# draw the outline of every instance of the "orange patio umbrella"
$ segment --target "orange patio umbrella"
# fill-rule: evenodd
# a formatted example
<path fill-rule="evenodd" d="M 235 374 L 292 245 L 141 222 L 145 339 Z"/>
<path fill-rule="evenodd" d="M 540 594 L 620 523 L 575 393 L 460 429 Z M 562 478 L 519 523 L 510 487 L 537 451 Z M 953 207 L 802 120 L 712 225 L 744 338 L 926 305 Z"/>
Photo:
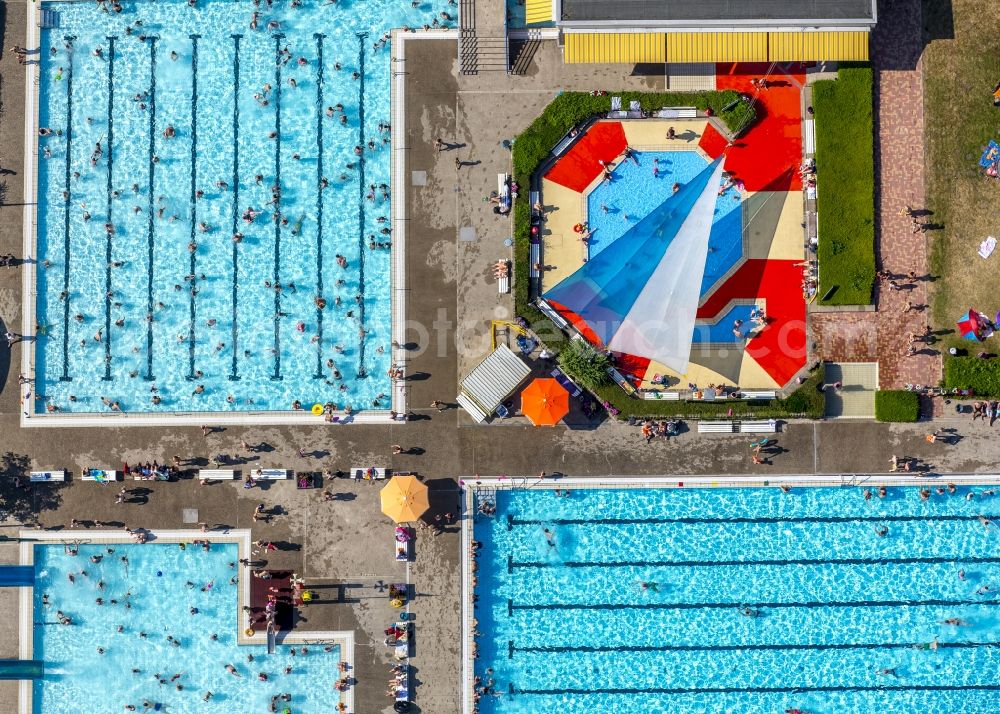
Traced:
<path fill-rule="evenodd" d="M 553 378 L 537 378 L 521 392 L 522 412 L 535 426 L 553 426 L 569 412 L 569 393 Z"/>
<path fill-rule="evenodd" d="M 398 523 L 416 520 L 429 509 L 428 488 L 414 476 L 394 476 L 380 492 L 381 508 L 383 513 Z"/>

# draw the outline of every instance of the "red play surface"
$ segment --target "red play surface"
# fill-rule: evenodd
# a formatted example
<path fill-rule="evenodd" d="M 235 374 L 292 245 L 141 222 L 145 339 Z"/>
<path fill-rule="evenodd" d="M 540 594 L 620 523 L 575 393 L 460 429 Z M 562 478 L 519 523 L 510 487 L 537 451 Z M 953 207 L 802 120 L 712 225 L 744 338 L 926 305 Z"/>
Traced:
<path fill-rule="evenodd" d="M 804 72 L 795 72 L 788 74 L 776 69 L 768 78 L 768 88 L 759 92 L 755 106 L 758 116 L 751 128 L 728 149 L 725 168 L 743 181 L 748 191 L 798 191 L 802 188 L 798 170 L 802 157 L 800 85 L 804 83 Z M 751 84 L 751 79 L 765 77 L 769 64 L 744 63 L 740 64 L 720 64 L 716 66 L 718 90 L 731 89 L 754 97 L 756 91 Z M 698 145 L 713 158 L 722 154 L 726 147 L 726 140 L 709 124 Z"/>
<path fill-rule="evenodd" d="M 756 260 L 747 261 L 724 283 L 708 299 L 697 312 L 698 319 L 711 319 L 717 316 L 731 300 L 762 298 L 766 301 L 767 325 L 757 336 L 747 342 L 745 350 L 778 384 L 785 385 L 806 363 L 805 325 L 806 307 L 801 291 L 802 271 L 792 260 Z"/>
<path fill-rule="evenodd" d="M 627 145 L 621 122 L 598 122 L 587 131 L 568 152 L 561 157 L 544 177 L 578 192 L 585 190 L 590 183 L 602 173 L 603 169 L 599 161 L 609 162 L 621 155 Z"/>

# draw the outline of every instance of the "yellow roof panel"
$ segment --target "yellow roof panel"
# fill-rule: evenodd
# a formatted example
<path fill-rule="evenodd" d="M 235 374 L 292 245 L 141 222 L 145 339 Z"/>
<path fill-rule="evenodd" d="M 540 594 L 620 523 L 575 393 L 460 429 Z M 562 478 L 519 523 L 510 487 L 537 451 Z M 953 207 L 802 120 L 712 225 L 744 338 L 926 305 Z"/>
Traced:
<path fill-rule="evenodd" d="M 869 39 L 866 31 L 816 32 L 706 32 L 645 33 L 570 33 L 565 35 L 564 58 L 565 63 L 661 63 L 749 62 L 854 61 L 869 61 Z M 535 2 L 547 5 L 551 17 L 551 0 L 527 0 L 529 10 Z"/>
<path fill-rule="evenodd" d="M 553 4 L 552 0 L 526 0 L 525 4 L 526 22 L 527 25 L 540 23 L 553 22 Z"/>
<path fill-rule="evenodd" d="M 567 64 L 581 63 L 656 63 L 665 61 L 665 46 L 663 33 L 572 33 L 565 35 L 564 60 Z"/>
<path fill-rule="evenodd" d="M 869 41 L 868 32 L 861 31 L 834 32 L 830 31 L 819 31 L 815 32 L 769 32 L 769 60 L 780 62 L 819 61 L 869 61 Z"/>

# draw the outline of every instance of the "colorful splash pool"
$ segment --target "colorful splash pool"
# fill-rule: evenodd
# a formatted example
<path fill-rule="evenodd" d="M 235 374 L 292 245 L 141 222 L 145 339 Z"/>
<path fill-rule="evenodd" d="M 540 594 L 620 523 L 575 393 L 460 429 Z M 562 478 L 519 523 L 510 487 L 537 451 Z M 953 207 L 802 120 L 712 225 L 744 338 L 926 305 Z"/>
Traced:
<path fill-rule="evenodd" d="M 176 544 L 115 545 L 79 544 L 79 555 L 69 555 L 62 544 L 34 545 L 34 659 L 45 661 L 45 676 L 33 684 L 33 711 L 37 714 L 61 714 L 81 711 L 119 714 L 129 703 L 142 712 L 144 700 L 156 706 L 154 710 L 179 714 L 267 712 L 273 696 L 280 695 L 276 712 L 287 706 L 293 713 L 335 711 L 340 696 L 332 686 L 338 676 L 340 646 L 318 644 L 303 646 L 278 645 L 275 654 L 269 655 L 266 646 L 237 645 L 237 586 L 231 582 L 238 557 L 236 544 L 214 544 L 208 553 L 192 545 L 183 550 Z M 70 618 L 73 624 L 61 625 L 59 613 Z M 233 664 L 238 676 L 228 673 L 226 665 Z"/>
<path fill-rule="evenodd" d="M 479 699 L 478 712 L 551 712 L 731 712 L 771 714 L 795 707 L 811 714 L 850 712 L 984 712 L 996 704 L 1000 661 L 997 587 L 1000 571 L 995 527 L 984 528 L 979 516 L 995 520 L 1000 508 L 995 496 L 963 488 L 923 500 L 915 488 L 890 488 L 886 498 L 865 498 L 862 489 L 804 489 L 785 494 L 776 489 L 577 490 L 559 497 L 552 491 L 527 490 L 498 492 L 495 517 L 477 517 L 473 536 L 479 542 L 476 675 L 492 688 Z"/>
<path fill-rule="evenodd" d="M 593 231 L 588 243 L 589 258 L 593 258 L 605 248 L 624 235 L 644 217 L 674 194 L 674 186 L 687 183 L 708 166 L 709 162 L 702 154 L 694 151 L 633 151 L 633 158 L 621 161 L 614 169 L 611 181 L 601 183 L 587 195 L 588 227 Z M 727 188 L 715 205 L 709 241 L 709 250 L 702 281 L 702 296 L 706 295 L 743 256 L 742 221 L 742 195 L 735 188 Z"/>
<path fill-rule="evenodd" d="M 48 2 L 44 7 L 57 15 L 59 27 L 41 30 L 39 127 L 52 132 L 38 138 L 37 322 L 35 411 L 103 412 L 115 401 L 122 411 L 163 413 L 291 410 L 293 403 L 327 403 L 355 409 L 390 409 L 390 269 L 389 32 L 392 28 L 452 25 L 446 0 L 424 0 L 416 4 L 375 0 L 329 3 L 318 0 L 260 5 L 229 0 L 169 1 L 124 5 L 120 14 L 89 2 Z"/>

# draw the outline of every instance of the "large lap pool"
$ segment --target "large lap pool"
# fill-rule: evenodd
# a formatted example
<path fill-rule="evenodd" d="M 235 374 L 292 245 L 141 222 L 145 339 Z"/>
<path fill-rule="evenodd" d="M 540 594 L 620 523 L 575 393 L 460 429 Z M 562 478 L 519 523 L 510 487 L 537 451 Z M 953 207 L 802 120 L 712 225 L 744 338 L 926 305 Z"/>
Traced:
<path fill-rule="evenodd" d="M 261 3 L 227 0 L 124 2 L 117 13 L 111 2 L 46 2 L 45 11 L 55 13 L 57 27 L 40 30 L 38 163 L 35 411 L 103 412 L 116 402 L 120 411 L 170 413 L 291 410 L 294 402 L 389 410 L 391 342 L 390 297 L 390 50 L 386 39 L 391 28 L 449 27 L 457 11 L 444 0 L 358 0 Z"/>
<path fill-rule="evenodd" d="M 242 712 L 267 712 L 273 695 L 291 694 L 289 701 L 278 701 L 276 712 L 286 706 L 293 712 L 334 712 L 340 698 L 333 685 L 339 675 L 340 646 L 317 644 L 294 648 L 279 644 L 274 655 L 267 655 L 267 646 L 236 646 L 237 587 L 229 581 L 236 574 L 237 545 L 213 544 L 209 553 L 193 545 L 141 544 L 79 544 L 79 555 L 69 555 L 62 544 L 34 545 L 34 659 L 45 661 L 45 677 L 33 683 L 34 714 L 61 714 L 86 711 L 95 714 L 120 714 L 129 703 L 143 712 L 143 700 L 170 714 L 236 714 Z M 72 620 L 72 624 L 60 624 L 59 612 Z M 239 676 L 227 673 L 226 664 L 233 664 Z M 267 674 L 267 681 L 260 681 L 259 673 Z"/>
<path fill-rule="evenodd" d="M 610 712 L 640 714 L 652 712 L 773 713 L 796 707 L 811 714 L 851 712 L 973 712 L 993 709 L 1000 690 L 1000 571 L 996 524 L 984 528 L 980 515 L 996 522 L 1000 501 L 977 488 L 971 501 L 966 488 L 922 500 L 917 488 L 889 488 L 886 498 L 865 498 L 861 488 L 794 490 L 786 495 L 776 488 L 749 489 L 576 490 L 560 497 L 550 490 L 500 491 L 495 517 L 477 516 L 473 537 L 479 542 L 476 675 L 495 687 L 479 699 L 478 712 Z"/>

